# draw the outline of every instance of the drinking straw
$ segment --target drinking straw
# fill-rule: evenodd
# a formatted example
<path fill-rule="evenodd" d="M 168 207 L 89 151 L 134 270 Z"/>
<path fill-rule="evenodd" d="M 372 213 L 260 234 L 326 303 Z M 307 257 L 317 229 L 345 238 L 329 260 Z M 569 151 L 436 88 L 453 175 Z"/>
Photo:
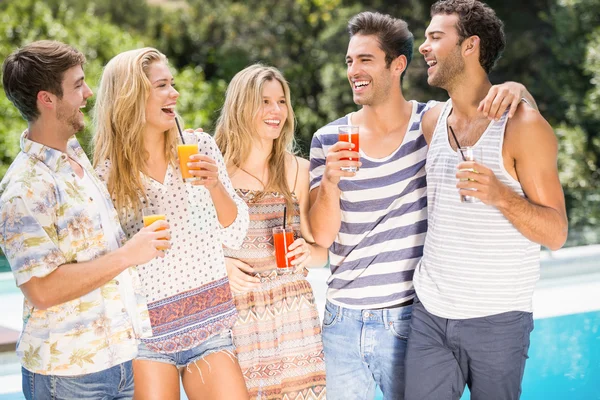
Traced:
<path fill-rule="evenodd" d="M 283 215 L 283 228 L 285 231 L 286 223 L 286 218 L 287 208 L 288 207 L 284 206 Z"/>
<path fill-rule="evenodd" d="M 448 128 L 449 128 L 452 135 L 457 145 L 457 149 L 460 153 L 462 157 L 463 161 L 467 161 L 465 156 L 463 152 L 455 134 L 451 126 L 448 123 Z M 449 113 L 447 119 L 452 114 L 453 110 L 453 108 L 452 108 Z"/>
<path fill-rule="evenodd" d="M 463 161 L 467 161 L 462 149 L 452 128 L 449 124 L 448 126 L 453 137 L 457 145 L 457 148 L 460 153 L 462 157 Z"/>
<path fill-rule="evenodd" d="M 181 128 L 178 120 L 176 116 L 175 119 L 178 130 L 182 143 L 183 144 L 185 144 L 184 138 L 183 137 L 182 130 Z"/>

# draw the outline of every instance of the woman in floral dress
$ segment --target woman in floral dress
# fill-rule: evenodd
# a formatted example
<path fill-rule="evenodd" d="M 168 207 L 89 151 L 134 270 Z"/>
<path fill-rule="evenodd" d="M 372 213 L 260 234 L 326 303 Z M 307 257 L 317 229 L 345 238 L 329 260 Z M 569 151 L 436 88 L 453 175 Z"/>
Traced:
<path fill-rule="evenodd" d="M 326 250 L 313 244 L 307 219 L 309 188 L 308 161 L 293 155 L 294 135 L 294 119 L 288 84 L 277 69 L 260 65 L 253 65 L 239 72 L 229 85 L 224 106 L 216 128 L 215 139 L 224 156 L 228 171 L 237 194 L 249 204 L 250 226 L 241 250 L 225 248 L 226 264 L 238 314 L 233 333 L 239 361 L 251 399 L 325 399 L 325 366 L 323 358 L 320 323 L 311 286 L 306 279 L 306 267 L 323 266 L 327 259 Z M 295 272 L 289 274 L 278 274 L 274 255 L 272 228 L 283 224 L 284 208 L 287 207 L 287 224 L 293 227 L 295 240 L 289 247 Z"/>

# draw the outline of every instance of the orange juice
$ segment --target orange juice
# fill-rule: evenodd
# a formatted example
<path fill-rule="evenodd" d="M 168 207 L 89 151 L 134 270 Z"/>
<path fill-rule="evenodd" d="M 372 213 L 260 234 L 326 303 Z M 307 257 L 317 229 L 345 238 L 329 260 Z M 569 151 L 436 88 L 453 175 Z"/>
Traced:
<path fill-rule="evenodd" d="M 153 214 L 151 215 L 144 215 L 143 218 L 144 227 L 147 227 L 156 221 L 161 220 L 165 220 L 166 222 L 166 216 L 163 214 Z M 163 247 L 157 247 L 158 250 L 167 250 L 167 248 Z M 165 228 L 158 228 L 157 231 L 165 230 Z"/>
<path fill-rule="evenodd" d="M 190 160 L 190 156 L 198 153 L 198 144 L 183 144 L 177 146 L 178 155 L 182 176 L 184 180 L 189 181 L 195 180 L 198 178 L 190 174 L 187 164 Z"/>
<path fill-rule="evenodd" d="M 163 214 L 156 214 L 152 215 L 144 215 L 143 218 L 144 227 L 146 227 L 158 220 L 165 220 L 166 222 L 166 216 Z M 156 230 L 163 230 L 166 228 L 160 228 Z"/>
<path fill-rule="evenodd" d="M 289 246 L 294 242 L 294 235 L 292 230 L 289 226 L 285 228 L 281 227 L 273 228 L 273 237 L 277 267 L 278 273 L 293 272 L 294 268 L 291 264 L 291 261 L 296 257 L 286 257 L 289 250 Z"/>
<path fill-rule="evenodd" d="M 354 148 L 348 149 L 355 152 L 359 152 L 359 126 L 344 125 L 340 125 L 338 128 L 338 141 L 343 142 L 348 142 L 354 144 Z M 341 167 L 340 169 L 343 171 L 357 172 L 358 168 L 353 166 L 349 167 Z M 340 161 L 348 160 L 351 161 L 358 161 L 358 159 L 343 157 L 345 158 L 340 158 Z"/>
<path fill-rule="evenodd" d="M 359 152 L 359 136 L 358 134 L 354 134 L 350 135 L 347 133 L 339 133 L 338 141 L 347 142 L 354 144 L 356 146 L 352 149 L 352 151 Z M 340 160 L 352 160 L 352 158 L 340 158 Z"/>

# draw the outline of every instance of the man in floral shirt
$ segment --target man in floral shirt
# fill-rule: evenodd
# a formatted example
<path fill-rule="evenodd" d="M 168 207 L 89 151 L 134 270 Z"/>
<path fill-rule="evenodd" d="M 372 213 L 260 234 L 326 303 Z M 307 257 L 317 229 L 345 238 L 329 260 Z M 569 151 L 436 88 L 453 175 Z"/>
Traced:
<path fill-rule="evenodd" d="M 51 41 L 40 41 L 29 44 L 10 55 L 3 63 L 3 85 L 7 96 L 28 122 L 28 128 L 21 136 L 21 150 L 0 184 L 0 245 L 9 261 L 17 284 L 24 294 L 23 329 L 17 348 L 23 367 L 23 391 L 27 399 L 72 398 L 95 399 L 116 399 L 133 398 L 133 379 L 131 361 L 137 354 L 137 339 L 151 334 L 147 308 L 140 289 L 140 281 L 134 266 L 165 255 L 156 248 L 168 247 L 169 230 L 155 231 L 169 226 L 165 221 L 159 221 L 142 230 L 126 243 L 106 187 L 99 181 L 88 159 L 74 136 L 84 128 L 83 108 L 92 92 L 85 82 L 82 66 L 86 60 L 83 54 L 67 45 Z"/>

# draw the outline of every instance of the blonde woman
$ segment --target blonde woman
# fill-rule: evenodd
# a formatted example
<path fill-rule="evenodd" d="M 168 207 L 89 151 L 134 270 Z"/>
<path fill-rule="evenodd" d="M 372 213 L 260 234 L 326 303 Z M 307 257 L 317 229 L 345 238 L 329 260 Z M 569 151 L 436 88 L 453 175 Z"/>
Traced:
<path fill-rule="evenodd" d="M 233 330 L 238 357 L 251 398 L 280 399 L 325 399 L 325 365 L 323 359 L 320 324 L 311 286 L 306 279 L 306 267 L 323 266 L 327 259 L 326 250 L 314 245 L 307 220 L 309 188 L 308 161 L 293 155 L 294 137 L 294 114 L 291 106 L 289 86 L 277 69 L 260 65 L 253 65 L 239 72 L 229 84 L 223 109 L 216 128 L 215 140 L 223 152 L 229 174 L 236 192 L 248 204 L 250 215 L 250 228 L 241 250 L 225 248 L 227 270 L 238 313 L 238 318 Z M 283 224 L 284 206 L 287 206 L 288 223 L 293 227 L 296 239 L 289 247 L 295 273 L 278 275 L 273 250 L 272 228 Z"/>
<path fill-rule="evenodd" d="M 193 175 L 201 178 L 192 185 L 183 181 L 176 154 L 177 137 L 175 108 L 179 94 L 175 89 L 173 79 L 164 55 L 151 47 L 118 54 L 106 66 L 102 75 L 95 108 L 94 162 L 97 171 L 108 186 L 125 232 L 130 236 L 142 227 L 142 207 L 150 206 L 165 214 L 171 226 L 171 247 L 164 259 L 154 260 L 138 267 L 148 305 L 153 335 L 140 343 L 138 356 L 133 364 L 135 385 L 134 399 L 180 399 L 180 376 L 189 399 L 248 399 L 238 362 L 233 355 L 231 331 L 236 315 L 227 277 L 222 249 L 222 242 L 234 248 L 239 247 L 245 235 L 248 222 L 247 206 L 234 192 L 220 153 L 209 135 L 207 145 L 214 149 L 212 156 L 196 155 L 192 163 Z"/>

